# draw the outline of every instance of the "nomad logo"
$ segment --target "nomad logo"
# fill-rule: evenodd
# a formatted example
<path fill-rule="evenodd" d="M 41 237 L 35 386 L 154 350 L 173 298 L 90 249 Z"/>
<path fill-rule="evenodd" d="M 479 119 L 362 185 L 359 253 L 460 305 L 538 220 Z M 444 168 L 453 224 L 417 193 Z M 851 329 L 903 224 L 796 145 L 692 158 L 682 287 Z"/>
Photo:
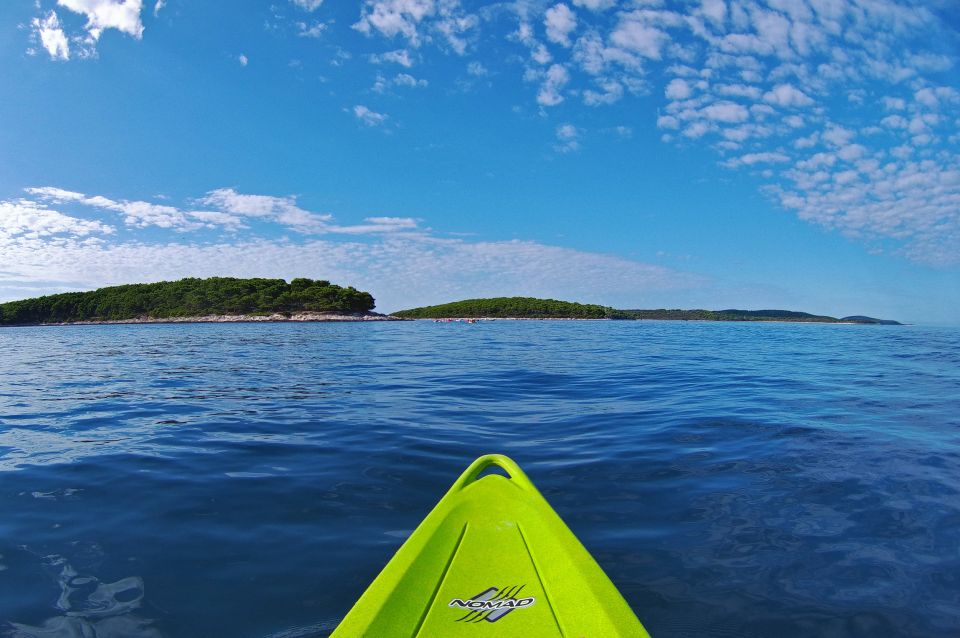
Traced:
<path fill-rule="evenodd" d="M 491 587 L 468 599 L 455 598 L 448 603 L 448 607 L 470 609 L 470 611 L 456 621 L 479 622 L 483 620 L 490 622 L 495 622 L 514 610 L 532 605 L 535 601 L 534 597 L 517 598 L 518 594 L 524 589 L 524 585 L 501 588 Z"/>

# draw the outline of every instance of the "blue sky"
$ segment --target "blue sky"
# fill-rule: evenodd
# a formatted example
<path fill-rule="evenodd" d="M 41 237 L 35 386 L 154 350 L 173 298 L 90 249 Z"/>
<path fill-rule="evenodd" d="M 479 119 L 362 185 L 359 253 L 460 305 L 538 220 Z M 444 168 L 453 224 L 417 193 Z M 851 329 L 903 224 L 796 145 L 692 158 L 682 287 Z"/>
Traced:
<path fill-rule="evenodd" d="M 627 307 L 784 308 L 836 315 L 862 313 L 914 322 L 960 324 L 960 9 L 954 1 L 834 0 L 710 0 L 683 2 L 588 0 L 486 4 L 443 0 L 290 0 L 199 3 L 182 0 L 9 0 L 0 8 L 0 300 L 129 282 L 216 275 L 324 278 L 371 291 L 384 311 L 475 296 L 533 295 Z"/>

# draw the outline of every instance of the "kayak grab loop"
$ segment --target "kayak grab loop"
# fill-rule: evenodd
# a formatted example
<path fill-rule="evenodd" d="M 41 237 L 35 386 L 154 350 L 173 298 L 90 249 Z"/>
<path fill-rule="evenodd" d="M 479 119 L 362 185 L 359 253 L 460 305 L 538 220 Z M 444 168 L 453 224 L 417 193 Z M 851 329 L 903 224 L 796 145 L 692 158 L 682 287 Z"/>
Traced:
<path fill-rule="evenodd" d="M 449 491 L 454 492 L 463 489 L 478 479 L 485 469 L 492 467 L 498 467 L 504 470 L 512 481 L 518 486 L 535 492 L 537 491 L 531 481 L 515 462 L 507 456 L 500 454 L 488 454 L 476 459 L 463 473 L 451 487 Z"/>

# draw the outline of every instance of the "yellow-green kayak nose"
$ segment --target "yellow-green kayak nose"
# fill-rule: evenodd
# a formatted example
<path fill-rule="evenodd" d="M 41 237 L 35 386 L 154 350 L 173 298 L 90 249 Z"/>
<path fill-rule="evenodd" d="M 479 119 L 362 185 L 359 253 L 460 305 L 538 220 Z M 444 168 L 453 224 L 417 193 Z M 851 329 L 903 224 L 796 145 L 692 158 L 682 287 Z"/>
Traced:
<path fill-rule="evenodd" d="M 460 637 L 589 638 L 648 637 L 648 633 L 607 576 L 514 461 L 503 455 L 484 455 L 472 463 L 411 535 L 338 626 L 331 638 L 456 638 Z M 492 465 L 501 468 L 510 476 L 481 473 Z"/>

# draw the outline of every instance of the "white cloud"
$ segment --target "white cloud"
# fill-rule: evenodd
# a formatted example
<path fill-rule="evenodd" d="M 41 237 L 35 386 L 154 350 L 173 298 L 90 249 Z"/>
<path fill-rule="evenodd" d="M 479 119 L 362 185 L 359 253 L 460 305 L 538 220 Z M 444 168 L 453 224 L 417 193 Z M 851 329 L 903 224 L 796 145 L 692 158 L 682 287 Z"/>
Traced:
<path fill-rule="evenodd" d="M 468 74 L 478 77 L 483 77 L 489 75 L 489 70 L 481 63 L 477 61 L 471 61 L 467 66 L 467 70 Z"/>
<path fill-rule="evenodd" d="M 385 114 L 374 111 L 363 105 L 357 105 L 353 107 L 353 114 L 364 124 L 371 127 L 379 126 L 385 123 L 389 116 Z"/>
<path fill-rule="evenodd" d="M 417 88 L 423 88 L 428 86 L 428 81 L 424 79 L 418 79 L 406 73 L 400 73 L 395 76 L 392 83 L 396 86 L 399 86 Z"/>
<path fill-rule="evenodd" d="M 301 21 L 296 23 L 298 31 L 297 35 L 300 37 L 315 38 L 320 38 L 327 27 L 326 24 L 319 22 L 314 22 L 308 25 L 307 23 Z"/>
<path fill-rule="evenodd" d="M 230 231 L 235 231 L 248 228 L 248 227 L 239 216 L 219 211 L 190 211 L 186 214 L 192 218 L 198 220 L 204 227 L 211 228 L 221 227 Z"/>
<path fill-rule="evenodd" d="M 166 6 L 166 0 L 156 0 L 153 11 L 154 18 L 158 16 L 160 11 Z"/>
<path fill-rule="evenodd" d="M 244 194 L 230 188 L 212 190 L 195 203 L 212 210 L 194 211 L 140 201 L 126 202 L 53 187 L 38 187 L 26 191 L 33 200 L 0 201 L 0 291 L 32 290 L 39 294 L 125 283 L 169 280 L 189 276 L 293 277 L 302 276 L 327 279 L 371 291 L 384 311 L 467 297 L 506 295 L 531 295 L 602 303 L 628 299 L 634 304 L 651 292 L 695 287 L 704 283 L 700 277 L 622 258 L 524 241 L 473 241 L 439 238 L 419 229 L 418 220 L 408 217 L 372 216 L 355 225 L 335 225 L 329 215 L 316 215 L 299 207 L 296 198 Z M 47 202 L 61 202 L 70 206 L 87 206 L 124 215 L 139 214 L 138 221 L 158 215 L 185 214 L 192 222 L 212 224 L 232 231 L 228 241 L 194 243 L 181 233 L 174 241 L 147 239 L 138 223 L 130 228 L 131 237 L 115 239 L 114 229 L 101 221 L 72 217 L 51 209 Z M 292 225 L 307 218 L 328 233 L 373 235 L 369 240 L 267 239 L 257 237 L 245 221 L 274 221 Z M 581 133 L 571 124 L 557 128 L 558 140 L 575 141 Z"/>
<path fill-rule="evenodd" d="M 138 40 L 142 38 L 144 28 L 141 19 L 143 0 L 57 0 L 58 5 L 87 18 L 84 28 L 86 33 L 85 37 L 73 39 L 78 44 L 81 57 L 96 56 L 96 46 L 103 32 L 109 29 L 115 29 Z M 155 4 L 155 11 L 159 11 Z"/>
<path fill-rule="evenodd" d="M 619 23 L 610 36 L 611 42 L 624 49 L 636 52 L 645 57 L 659 61 L 662 57 L 662 50 L 671 40 L 669 35 L 650 23 L 647 13 L 640 10 L 621 15 Z"/>
<path fill-rule="evenodd" d="M 467 47 L 467 41 L 464 36 L 479 24 L 479 19 L 474 15 L 464 12 L 458 0 L 365 0 L 361 12 L 361 17 L 352 27 L 358 31 L 367 35 L 379 34 L 388 38 L 401 37 L 407 40 L 409 46 L 417 48 L 426 42 L 434 41 L 434 36 L 440 36 L 445 44 L 457 54 L 463 55 Z"/>
<path fill-rule="evenodd" d="M 783 206 L 796 210 L 801 218 L 841 232 L 853 238 L 870 242 L 892 240 L 900 244 L 898 251 L 916 261 L 937 266 L 956 265 L 960 260 L 960 236 L 956 219 L 957 203 L 960 199 L 960 166 L 955 162 L 946 166 L 931 160 L 913 161 L 905 157 L 891 162 L 859 160 L 863 170 L 847 168 L 833 172 L 831 182 L 818 182 L 814 188 L 803 180 L 811 175 L 808 168 L 800 167 L 791 174 L 795 187 L 773 189 Z"/>
<path fill-rule="evenodd" d="M 572 152 L 579 149 L 579 140 L 580 132 L 575 126 L 569 123 L 565 123 L 557 127 L 556 132 L 556 136 L 558 143 L 555 147 L 557 151 L 564 153 Z"/>
<path fill-rule="evenodd" d="M 826 130 L 821 133 L 821 138 L 832 145 L 837 147 L 846 145 L 852 140 L 855 135 L 853 131 L 837 125 L 829 125 Z"/>
<path fill-rule="evenodd" d="M 613 7 L 617 4 L 617 0 L 572 0 L 572 2 L 575 6 L 582 7 L 595 12 L 603 11 Z"/>
<path fill-rule="evenodd" d="M 300 208 L 294 197 L 279 197 L 262 195 L 242 194 L 231 188 L 221 188 L 209 192 L 199 200 L 199 203 L 236 216 L 266 219 L 276 222 L 302 233 L 315 234 L 327 232 L 332 215 L 313 213 Z"/>
<path fill-rule="evenodd" d="M 248 57 L 244 54 L 240 54 L 237 58 L 237 60 L 242 67 L 246 67 L 247 66 L 249 61 Z"/>
<path fill-rule="evenodd" d="M 730 168 L 737 168 L 741 166 L 750 166 L 760 163 L 766 164 L 773 163 L 784 163 L 790 160 L 789 156 L 781 152 L 760 152 L 758 153 L 750 153 L 725 161 L 724 165 Z"/>
<path fill-rule="evenodd" d="M 389 63 L 393 63 L 398 64 L 404 67 L 409 68 L 413 66 L 413 61 L 409 52 L 405 49 L 400 49 L 378 54 L 370 55 L 370 61 L 376 64 Z"/>
<path fill-rule="evenodd" d="M 728 101 L 722 101 L 709 105 L 702 109 L 702 113 L 707 119 L 718 122 L 730 123 L 734 123 L 746 121 L 749 117 L 749 111 L 743 105 Z"/>
<path fill-rule="evenodd" d="M 571 47 L 570 34 L 576 29 L 577 23 L 576 14 L 566 5 L 562 3 L 558 3 L 545 11 L 544 23 L 546 30 L 547 38 L 551 41 L 566 47 Z"/>
<path fill-rule="evenodd" d="M 419 46 L 422 38 L 418 32 L 419 23 L 435 12 L 435 3 L 431 0 L 383 0 L 371 1 L 364 2 L 361 18 L 353 27 L 366 35 L 376 31 L 385 36 L 390 37 L 401 35 L 410 41 L 411 46 Z"/>
<path fill-rule="evenodd" d="M 702 0 L 700 12 L 713 23 L 716 28 L 723 28 L 727 14 L 727 9 L 725 0 Z"/>
<path fill-rule="evenodd" d="M 368 234 L 374 233 L 379 234 L 399 233 L 409 231 L 414 231 L 418 230 L 418 221 L 412 218 L 392 217 L 369 217 L 364 220 L 364 224 L 342 226 L 338 225 L 328 227 L 330 232 L 349 235 Z"/>
<path fill-rule="evenodd" d="M 17 237 L 25 238 L 30 240 L 58 235 L 68 235 L 74 237 L 82 237 L 96 233 L 105 234 L 115 233 L 113 228 L 98 221 L 88 220 L 72 217 L 48 208 L 41 204 L 27 200 L 15 200 L 13 201 L 0 201 L 0 247 L 7 240 Z"/>
<path fill-rule="evenodd" d="M 598 87 L 602 90 L 600 92 L 590 89 L 583 91 L 583 99 L 585 104 L 593 106 L 612 104 L 620 100 L 624 93 L 623 85 L 615 79 L 603 78 L 597 80 Z"/>
<path fill-rule="evenodd" d="M 542 106 L 554 106 L 562 102 L 564 98 L 561 92 L 564 86 L 568 83 L 570 78 L 569 73 L 565 67 L 559 64 L 554 64 L 544 73 L 544 78 L 537 96 L 537 102 Z"/>
<path fill-rule="evenodd" d="M 891 97 L 884 97 L 883 100 L 884 107 L 888 110 L 903 110 L 906 108 L 906 104 L 905 100 L 901 98 Z"/>
<path fill-rule="evenodd" d="M 363 224 L 343 225 L 334 223 L 332 215 L 315 213 L 301 208 L 293 196 L 282 197 L 241 193 L 232 188 L 219 188 L 211 191 L 192 203 L 205 209 L 179 208 L 171 205 L 135 200 L 116 200 L 99 195 L 89 196 L 81 193 L 48 186 L 25 189 L 26 193 L 34 198 L 0 202 L 8 206 L 16 206 L 18 210 L 48 211 L 48 204 L 79 205 L 120 215 L 127 229 L 154 227 L 185 233 L 206 229 L 220 229 L 233 232 L 249 228 L 248 221 L 277 224 L 295 232 L 303 234 L 375 234 L 417 231 L 417 220 L 404 217 L 368 217 Z M 75 228 L 99 228 L 80 219 Z"/>
<path fill-rule="evenodd" d="M 541 43 L 537 43 L 531 50 L 531 58 L 540 65 L 545 65 L 551 62 L 553 58 L 546 46 Z"/>
<path fill-rule="evenodd" d="M 24 189 L 27 193 L 38 197 L 44 200 L 59 202 L 80 201 L 86 198 L 84 194 L 55 187 L 31 187 Z"/>
<path fill-rule="evenodd" d="M 316 11 L 323 4 L 324 0 L 291 0 L 292 3 L 301 9 L 310 12 Z"/>
<path fill-rule="evenodd" d="M 715 87 L 716 92 L 720 95 L 734 97 L 739 97 L 749 99 L 755 101 L 759 101 L 763 93 L 758 87 L 740 84 L 722 84 Z"/>
<path fill-rule="evenodd" d="M 666 97 L 671 100 L 684 100 L 688 98 L 692 95 L 692 90 L 690 86 L 684 79 L 677 78 L 670 81 L 667 85 L 665 91 Z"/>
<path fill-rule="evenodd" d="M 767 102 L 781 107 L 788 108 L 805 107 L 814 104 L 813 100 L 803 92 L 790 84 L 779 84 L 771 90 L 764 94 L 763 99 Z"/>
<path fill-rule="evenodd" d="M 40 40 L 41 44 L 53 60 L 70 60 L 70 50 L 67 38 L 61 27 L 57 14 L 53 11 L 49 11 L 44 17 L 33 19 L 31 24 L 35 34 Z"/>

